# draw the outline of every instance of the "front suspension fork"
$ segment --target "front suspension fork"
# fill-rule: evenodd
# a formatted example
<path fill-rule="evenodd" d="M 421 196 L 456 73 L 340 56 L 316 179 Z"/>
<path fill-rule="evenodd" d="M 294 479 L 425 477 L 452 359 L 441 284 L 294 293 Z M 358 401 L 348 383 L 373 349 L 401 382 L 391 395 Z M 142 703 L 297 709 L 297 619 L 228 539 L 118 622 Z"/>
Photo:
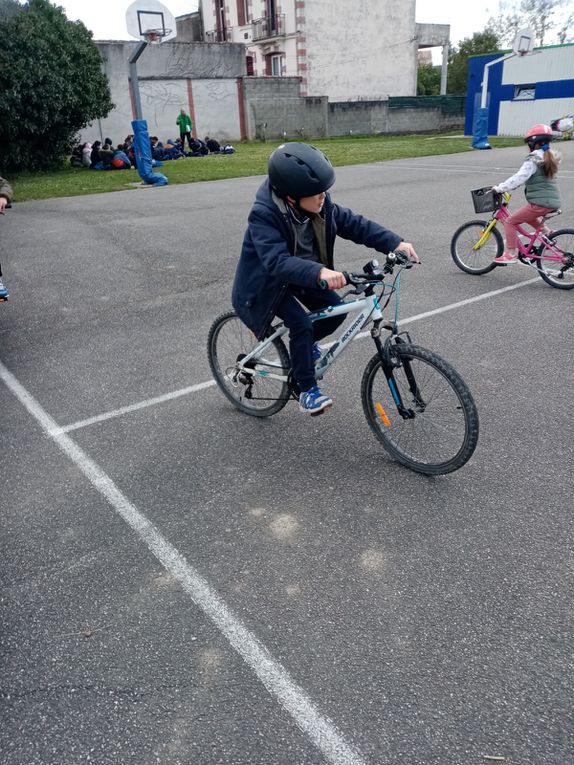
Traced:
<path fill-rule="evenodd" d="M 402 399 L 400 390 L 395 381 L 394 372 L 398 367 L 402 366 L 418 413 L 424 411 L 425 405 L 414 375 L 411 362 L 406 356 L 399 360 L 397 356 L 393 351 L 393 345 L 405 344 L 405 340 L 396 332 L 396 324 L 384 323 L 384 327 L 391 330 L 391 335 L 382 343 L 380 337 L 379 322 L 375 322 L 375 326 L 371 329 L 371 333 L 377 349 L 388 386 L 400 416 L 404 419 L 414 419 L 415 411 L 411 408 L 406 407 Z M 411 342 L 408 332 L 404 332 L 408 342 Z"/>

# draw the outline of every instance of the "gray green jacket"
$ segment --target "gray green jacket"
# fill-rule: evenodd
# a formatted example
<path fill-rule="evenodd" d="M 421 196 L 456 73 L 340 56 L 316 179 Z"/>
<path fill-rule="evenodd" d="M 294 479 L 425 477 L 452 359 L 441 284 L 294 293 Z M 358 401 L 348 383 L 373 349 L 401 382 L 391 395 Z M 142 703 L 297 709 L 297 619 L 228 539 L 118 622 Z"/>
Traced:
<path fill-rule="evenodd" d="M 517 172 L 503 182 L 493 187 L 496 192 L 504 192 L 514 190 L 525 183 L 525 193 L 528 203 L 551 209 L 557 209 L 561 205 L 559 189 L 556 180 L 547 178 L 543 170 L 543 161 L 544 153 L 540 148 L 529 154 Z"/>

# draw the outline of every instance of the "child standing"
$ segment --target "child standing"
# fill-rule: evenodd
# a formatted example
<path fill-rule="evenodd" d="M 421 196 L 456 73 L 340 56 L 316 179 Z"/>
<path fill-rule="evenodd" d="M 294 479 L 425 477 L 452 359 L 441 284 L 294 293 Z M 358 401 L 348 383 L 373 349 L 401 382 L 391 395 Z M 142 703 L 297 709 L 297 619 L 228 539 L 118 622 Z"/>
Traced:
<path fill-rule="evenodd" d="M 334 243 L 336 235 L 384 253 L 390 252 L 399 247 L 415 262 L 420 262 L 412 244 L 403 241 L 399 235 L 332 202 L 327 190 L 335 183 L 334 169 L 325 155 L 315 147 L 305 143 L 291 142 L 279 146 L 269 157 L 268 178 L 260 187 L 250 214 L 233 287 L 232 304 L 239 317 L 254 333 L 259 340 L 265 337 L 273 317 L 278 316 L 289 330 L 289 346 L 293 375 L 300 390 L 299 404 L 301 411 L 314 415 L 332 406 L 332 399 L 321 392 L 316 382 L 314 365 L 322 354 L 317 342 L 335 330 L 346 317 L 337 316 L 310 322 L 306 308 L 312 311 L 340 304 L 341 298 L 334 290 L 344 287 L 346 283 L 343 273 L 335 270 L 333 264 Z M 328 289 L 320 289 L 321 280 L 328 284 Z"/>
<path fill-rule="evenodd" d="M 12 201 L 12 189 L 9 183 L 4 178 L 0 177 L 0 214 L 4 214 L 4 209 L 10 205 Z M 2 275 L 1 264 L 0 266 L 0 301 L 3 302 L 7 300 L 9 293 L 2 281 Z"/>
<path fill-rule="evenodd" d="M 515 227 L 519 224 L 526 223 L 534 227 L 539 225 L 542 217 L 560 207 L 560 197 L 556 176 L 560 159 L 550 148 L 549 144 L 553 137 L 553 132 L 550 126 L 538 123 L 528 130 L 523 139 L 528 145 L 530 153 L 516 173 L 503 182 L 493 187 L 493 191 L 501 193 L 515 189 L 525 183 L 525 195 L 528 203 L 514 212 L 504 223 L 506 244 L 504 253 L 493 261 L 500 264 L 509 264 L 517 261 L 517 250 L 518 234 Z M 545 228 L 544 233 L 549 234 L 550 230 Z"/>

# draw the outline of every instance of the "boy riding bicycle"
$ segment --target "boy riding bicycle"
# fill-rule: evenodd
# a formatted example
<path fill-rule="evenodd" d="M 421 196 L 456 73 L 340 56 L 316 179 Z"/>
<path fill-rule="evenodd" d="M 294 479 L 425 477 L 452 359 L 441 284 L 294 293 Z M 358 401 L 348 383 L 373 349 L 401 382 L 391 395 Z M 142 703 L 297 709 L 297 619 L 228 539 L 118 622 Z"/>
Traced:
<path fill-rule="evenodd" d="M 314 366 L 321 354 L 318 341 L 330 334 L 344 321 L 345 316 L 331 317 L 312 323 L 306 312 L 338 305 L 342 300 L 334 290 L 345 287 L 345 278 L 342 272 L 334 270 L 334 243 L 336 235 L 385 253 L 391 252 L 399 246 L 413 262 L 420 262 L 412 245 L 393 232 L 332 202 L 327 190 L 335 183 L 334 169 L 325 155 L 315 147 L 305 143 L 291 142 L 279 146 L 269 157 L 268 178 L 259 189 L 249 216 L 232 292 L 233 307 L 242 321 L 261 339 L 265 337 L 274 316 L 278 316 L 289 330 L 289 346 L 293 375 L 300 391 L 299 404 L 302 412 L 316 414 L 332 406 L 332 399 L 321 392 L 316 382 Z"/>

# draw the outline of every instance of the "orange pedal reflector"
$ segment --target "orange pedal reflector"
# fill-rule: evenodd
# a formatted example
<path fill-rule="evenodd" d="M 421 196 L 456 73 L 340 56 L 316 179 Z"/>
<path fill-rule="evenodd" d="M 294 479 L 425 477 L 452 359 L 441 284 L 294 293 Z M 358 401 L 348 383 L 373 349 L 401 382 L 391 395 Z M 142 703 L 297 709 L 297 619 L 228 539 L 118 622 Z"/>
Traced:
<path fill-rule="evenodd" d="M 385 411 L 381 405 L 382 404 L 376 402 L 375 407 L 380 418 L 385 426 L 390 427 L 391 423 Z"/>

